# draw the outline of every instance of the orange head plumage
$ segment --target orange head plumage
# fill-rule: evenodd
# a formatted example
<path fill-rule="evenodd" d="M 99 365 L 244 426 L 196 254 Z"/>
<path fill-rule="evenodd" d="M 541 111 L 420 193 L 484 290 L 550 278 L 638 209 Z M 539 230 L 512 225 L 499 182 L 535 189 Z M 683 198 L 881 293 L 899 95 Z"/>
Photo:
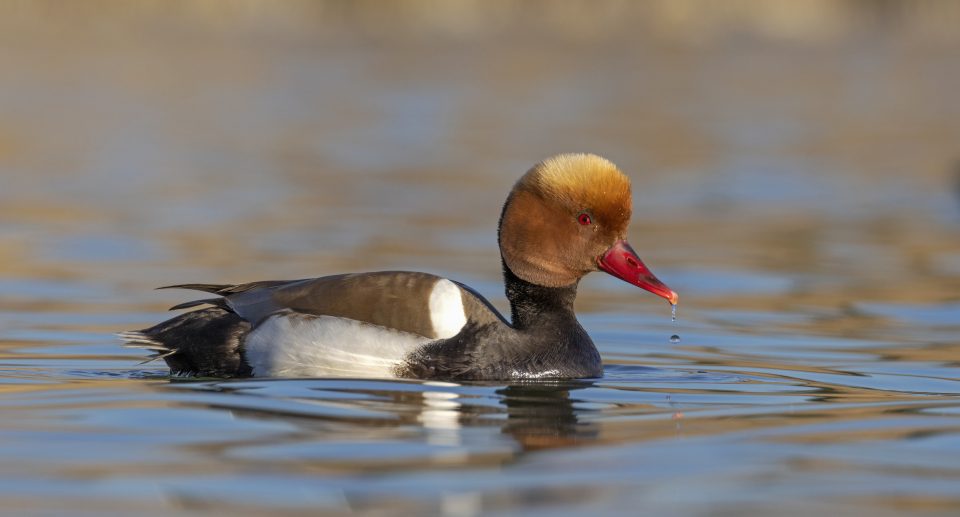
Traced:
<path fill-rule="evenodd" d="M 663 296 L 672 302 L 676 302 L 676 295 L 653 277 L 625 241 L 627 229 L 632 212 L 631 181 L 611 162 L 594 154 L 561 154 L 542 161 L 529 170 L 514 186 L 504 206 L 500 221 L 499 242 L 505 266 L 521 279 L 534 284 L 549 287 L 560 287 L 574 284 L 587 273 L 601 269 L 627 281 Z"/>

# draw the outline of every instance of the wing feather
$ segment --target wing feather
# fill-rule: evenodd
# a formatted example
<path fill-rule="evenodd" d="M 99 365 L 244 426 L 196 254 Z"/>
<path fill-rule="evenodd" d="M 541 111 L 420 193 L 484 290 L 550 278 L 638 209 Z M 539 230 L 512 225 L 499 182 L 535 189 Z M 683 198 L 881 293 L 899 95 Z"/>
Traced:
<path fill-rule="evenodd" d="M 181 284 L 161 287 L 196 290 L 219 295 L 223 297 L 191 301 L 174 306 L 171 310 L 191 308 L 206 304 L 224 308 L 255 324 L 277 312 L 288 310 L 309 315 L 345 318 L 434 339 L 445 337 L 438 334 L 432 316 L 438 309 L 430 306 L 431 294 L 440 277 L 426 273 L 387 271 L 379 272 L 336 275 L 310 279 L 283 281 L 270 280 L 243 284 Z M 450 329 L 442 328 L 440 333 L 448 333 Z"/>
<path fill-rule="evenodd" d="M 227 304 L 238 314 L 249 321 L 258 322 L 278 311 L 285 310 L 320 316 L 333 316 L 355 320 L 434 339 L 438 337 L 432 325 L 429 303 L 431 291 L 440 277 L 424 273 L 408 272 L 374 272 L 328 276 L 319 278 L 288 282 L 240 292 L 227 296 Z"/>

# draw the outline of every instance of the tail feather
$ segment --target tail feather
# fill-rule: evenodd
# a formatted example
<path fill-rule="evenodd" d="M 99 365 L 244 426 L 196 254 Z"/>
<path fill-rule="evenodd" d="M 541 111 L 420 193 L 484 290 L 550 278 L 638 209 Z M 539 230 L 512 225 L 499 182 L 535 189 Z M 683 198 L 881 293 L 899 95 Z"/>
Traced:
<path fill-rule="evenodd" d="M 174 375 L 222 377 L 249 377 L 252 372 L 244 357 L 242 342 L 252 325 L 232 312 L 218 307 L 210 307 L 181 314 L 148 329 L 122 332 L 117 335 L 124 340 L 124 347 L 145 349 L 153 353 L 144 363 L 161 359 L 165 361 Z"/>
<path fill-rule="evenodd" d="M 165 345 L 152 339 L 141 331 L 122 331 L 115 335 L 124 341 L 124 347 L 131 348 L 158 349 L 166 349 Z"/>
<path fill-rule="evenodd" d="M 147 359 L 137 364 L 141 365 L 165 358 L 176 353 L 177 349 L 171 349 L 162 343 L 157 341 L 140 331 L 126 331 L 115 334 L 124 341 L 123 348 L 134 348 L 147 350 L 153 353 Z"/>
<path fill-rule="evenodd" d="M 150 363 L 157 360 L 164 359 L 164 360 L 168 357 L 176 353 L 176 350 L 170 350 L 165 352 L 156 354 L 138 363 L 138 365 L 142 365 Z"/>
<path fill-rule="evenodd" d="M 251 324 L 233 312 L 226 299 L 230 295 L 264 287 L 270 287 L 286 284 L 288 281 L 262 281 L 244 284 L 181 284 L 164 286 L 157 289 L 186 289 L 206 292 L 223 297 L 189 301 L 173 306 L 170 310 L 190 309 L 206 305 L 212 306 L 184 313 L 147 329 L 123 332 L 118 334 L 127 348 L 139 348 L 153 352 L 144 363 L 164 359 L 174 375 L 190 375 L 220 377 L 243 377 L 252 375 L 252 370 L 244 358 L 243 341 L 251 328 Z"/>

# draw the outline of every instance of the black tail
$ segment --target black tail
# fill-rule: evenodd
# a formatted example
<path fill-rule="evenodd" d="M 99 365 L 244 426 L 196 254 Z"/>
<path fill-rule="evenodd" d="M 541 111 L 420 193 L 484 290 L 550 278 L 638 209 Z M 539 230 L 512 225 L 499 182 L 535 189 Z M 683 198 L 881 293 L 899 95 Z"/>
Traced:
<path fill-rule="evenodd" d="M 219 307 L 211 307 L 182 314 L 147 329 L 120 333 L 120 337 L 125 340 L 126 346 L 151 350 L 156 354 L 149 360 L 162 359 L 169 365 L 172 374 L 177 375 L 220 377 L 246 377 L 252 375 L 251 369 L 245 360 L 242 347 L 243 338 L 250 331 L 251 325 L 234 313 Z"/>

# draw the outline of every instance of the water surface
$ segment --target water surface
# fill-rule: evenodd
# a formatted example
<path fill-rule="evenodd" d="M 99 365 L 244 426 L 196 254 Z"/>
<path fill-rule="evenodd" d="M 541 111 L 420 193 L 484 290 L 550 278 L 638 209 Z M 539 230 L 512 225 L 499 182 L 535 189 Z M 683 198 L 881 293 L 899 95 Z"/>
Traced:
<path fill-rule="evenodd" d="M 866 4 L 827 3 L 778 15 L 795 2 L 766 2 L 722 13 L 704 5 L 691 12 L 659 2 L 604 11 L 599 22 L 575 9 L 536 14 L 516 6 L 498 14 L 466 4 L 440 12 L 413 2 L 385 17 L 380 10 L 319 8 L 328 4 L 251 2 L 237 12 L 203 1 L 179 10 L 106 4 L 97 9 L 21 7 L 1 21 L 0 179 L 0 500 L 9 515 L 330 514 L 556 515 L 561 514 L 740 515 L 745 514 L 956 515 L 960 508 L 960 206 L 957 195 L 960 131 L 960 48 L 950 3 L 897 11 Z M 607 364 L 603 379 L 506 384 L 336 379 L 170 380 L 163 366 L 119 346 L 113 332 L 150 325 L 191 294 L 151 290 L 161 284 L 307 277 L 359 270 L 412 269 L 444 274 L 469 284 L 504 308 L 494 224 L 511 183 L 535 161 L 561 151 L 595 151 L 617 162 L 634 180 L 635 212 L 629 240 L 657 275 L 682 295 L 677 322 L 661 299 L 599 274 L 583 281 L 577 310 Z"/>

